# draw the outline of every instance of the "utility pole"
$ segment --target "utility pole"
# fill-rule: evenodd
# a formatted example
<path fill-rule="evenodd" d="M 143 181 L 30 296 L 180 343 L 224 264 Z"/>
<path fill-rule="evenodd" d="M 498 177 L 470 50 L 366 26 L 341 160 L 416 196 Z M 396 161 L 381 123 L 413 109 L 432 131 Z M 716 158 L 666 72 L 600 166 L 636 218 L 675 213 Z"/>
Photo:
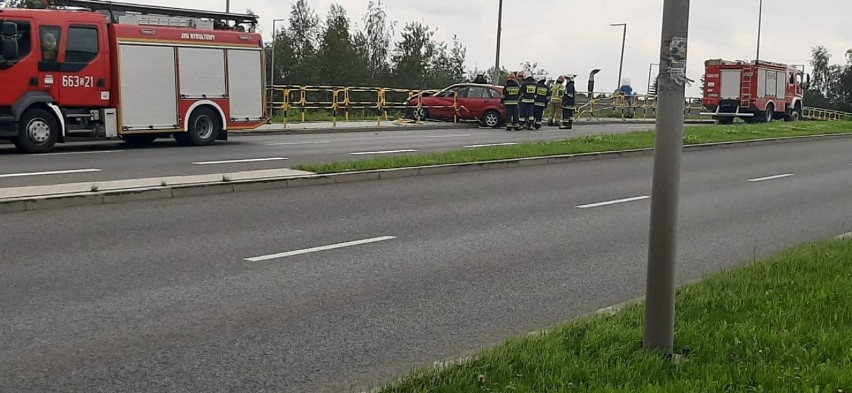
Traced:
<path fill-rule="evenodd" d="M 676 256 L 676 241 L 678 217 L 680 168 L 684 124 L 685 84 L 689 81 L 686 76 L 687 41 L 690 0 L 664 0 L 660 61 L 660 76 L 658 80 L 658 108 L 656 124 L 656 141 L 654 158 L 646 294 L 646 306 L 644 342 L 647 347 L 658 349 L 669 355 L 673 352 L 675 303 L 674 279 Z"/>
<path fill-rule="evenodd" d="M 757 50 L 755 62 L 756 64 L 759 62 L 760 56 L 760 43 L 761 39 L 762 21 L 762 16 L 763 0 L 759 0 L 759 21 L 758 25 L 757 46 Z"/>
<path fill-rule="evenodd" d="M 501 45 L 502 23 L 503 0 L 499 0 L 498 19 L 496 52 L 496 56 L 494 76 L 492 83 L 496 85 L 500 83 L 499 79 L 500 73 L 500 53 Z"/>
<path fill-rule="evenodd" d="M 230 0 L 226 0 L 226 13 L 230 13 Z"/>
<path fill-rule="evenodd" d="M 611 24 L 611 26 L 615 27 L 619 26 L 623 26 L 623 38 L 621 52 L 621 58 L 620 62 L 619 71 L 618 81 L 615 89 L 621 87 L 624 56 L 625 51 L 626 39 L 626 35 L 627 23 L 621 23 L 617 24 Z"/>

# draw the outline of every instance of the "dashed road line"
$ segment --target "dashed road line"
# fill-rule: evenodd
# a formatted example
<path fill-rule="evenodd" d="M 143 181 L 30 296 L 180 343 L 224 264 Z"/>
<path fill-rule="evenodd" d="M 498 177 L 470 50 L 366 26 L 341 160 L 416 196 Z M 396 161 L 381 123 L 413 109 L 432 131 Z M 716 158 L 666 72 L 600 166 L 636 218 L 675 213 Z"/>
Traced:
<path fill-rule="evenodd" d="M 249 258 L 244 259 L 250 262 L 258 262 L 284 258 L 294 256 L 348 247 L 367 244 L 396 239 L 394 236 L 382 236 L 373 238 L 347 242 L 328 245 L 285 252 Z"/>
<path fill-rule="evenodd" d="M 773 180 L 789 177 L 794 176 L 794 174 L 790 174 L 788 173 L 786 174 L 782 174 L 764 177 L 759 178 L 749 179 L 748 182 L 757 182 Z"/>
<path fill-rule="evenodd" d="M 38 154 L 29 154 L 29 156 L 37 157 L 52 156 L 73 155 L 96 154 L 107 154 L 112 153 L 125 152 L 125 150 L 104 150 L 102 151 L 91 151 L 69 152 L 46 153 Z"/>
<path fill-rule="evenodd" d="M 478 148 L 487 147 L 506 146 L 517 145 L 520 143 L 516 142 L 506 142 L 504 143 L 480 144 L 464 146 L 464 148 Z"/>
<path fill-rule="evenodd" d="M 0 174 L 0 178 L 26 177 L 29 176 L 56 175 L 68 174 L 87 173 L 96 172 L 100 172 L 103 170 L 94 168 L 88 169 L 61 170 L 53 171 L 31 172 L 22 173 L 18 173 Z"/>
<path fill-rule="evenodd" d="M 275 146 L 296 145 L 320 144 L 327 144 L 332 142 L 330 141 L 306 141 L 304 142 L 289 142 L 269 143 L 265 145 L 270 146 Z"/>
<path fill-rule="evenodd" d="M 612 205 L 631 202 L 643 200 L 650 199 L 650 196 L 638 196 L 634 197 L 596 203 L 576 206 L 577 208 L 584 209 L 599 207 Z"/>
<path fill-rule="evenodd" d="M 287 160 L 287 158 L 281 157 L 269 157 L 267 158 L 263 158 L 241 159 L 229 160 L 213 161 L 193 162 L 193 164 L 198 165 L 210 165 L 223 164 L 244 163 L 263 162 L 270 161 L 274 161 Z"/>
<path fill-rule="evenodd" d="M 350 155 L 367 155 L 388 154 L 401 153 L 412 152 L 416 152 L 419 150 L 411 149 L 402 149 L 398 150 L 394 150 L 378 151 L 362 152 L 358 152 L 350 153 Z"/>

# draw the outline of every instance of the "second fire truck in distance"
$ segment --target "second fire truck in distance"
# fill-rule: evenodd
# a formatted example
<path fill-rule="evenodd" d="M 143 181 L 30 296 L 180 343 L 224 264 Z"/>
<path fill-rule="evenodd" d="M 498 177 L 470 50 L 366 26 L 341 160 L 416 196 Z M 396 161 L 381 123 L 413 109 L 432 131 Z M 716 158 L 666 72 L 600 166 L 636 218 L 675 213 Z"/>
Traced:
<path fill-rule="evenodd" d="M 803 85 L 810 80 L 804 81 L 804 72 L 797 68 L 782 64 L 763 61 L 753 62 L 713 59 L 705 62 L 705 74 L 703 102 L 706 111 L 701 115 L 709 115 L 722 124 L 730 124 L 738 117 L 748 123 L 765 122 L 776 120 L 796 121 L 802 118 L 804 105 L 803 101 L 804 91 Z"/>

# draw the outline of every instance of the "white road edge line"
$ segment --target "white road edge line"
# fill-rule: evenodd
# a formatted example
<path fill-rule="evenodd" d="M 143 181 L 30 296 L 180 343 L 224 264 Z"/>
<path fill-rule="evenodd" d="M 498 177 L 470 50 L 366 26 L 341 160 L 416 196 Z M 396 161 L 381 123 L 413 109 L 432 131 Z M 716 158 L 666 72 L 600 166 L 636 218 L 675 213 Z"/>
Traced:
<path fill-rule="evenodd" d="M 125 150 L 106 150 L 102 151 L 93 151 L 71 152 L 45 153 L 39 154 L 29 154 L 29 156 L 37 157 L 44 156 L 52 156 L 71 155 L 94 154 L 103 154 L 112 153 L 125 152 Z"/>
<path fill-rule="evenodd" d="M 244 259 L 250 262 L 258 262 L 289 257 L 299 255 L 341 248 L 354 246 L 378 242 L 396 239 L 394 236 L 382 236 L 373 238 L 347 242 L 298 250 L 249 258 Z"/>
<path fill-rule="evenodd" d="M 332 143 L 329 141 L 307 141 L 303 142 L 289 142 L 269 143 L 265 145 L 269 146 L 273 146 L 290 145 L 294 145 L 315 144 L 323 144 Z"/>
<path fill-rule="evenodd" d="M 68 174 L 85 173 L 96 172 L 100 172 L 103 170 L 99 169 L 92 168 L 90 169 L 62 170 L 52 171 L 36 172 L 22 173 L 0 174 L 0 178 L 24 177 L 29 176 L 53 175 Z"/>
<path fill-rule="evenodd" d="M 750 179 L 749 178 L 748 182 L 756 182 L 772 180 L 784 178 L 794 176 L 794 174 L 788 174 L 790 173 L 786 174 L 782 174 L 771 176 L 758 178 Z"/>
<path fill-rule="evenodd" d="M 517 145 L 520 143 L 516 142 L 507 142 L 503 143 L 482 144 L 464 146 L 464 148 L 478 148 L 485 147 L 504 146 Z"/>
<path fill-rule="evenodd" d="M 584 205 L 576 206 L 576 208 L 585 209 L 591 208 L 611 205 L 630 202 L 643 200 L 652 198 L 649 196 L 638 196 L 634 197 L 616 200 L 596 203 L 588 204 Z"/>
<path fill-rule="evenodd" d="M 400 150 L 376 151 L 368 152 L 358 152 L 350 153 L 350 155 L 363 155 L 384 154 L 402 153 L 407 152 L 417 152 L 417 150 L 413 149 L 402 149 Z"/>
<path fill-rule="evenodd" d="M 194 162 L 192 164 L 199 165 L 209 165 L 220 164 L 243 163 L 259 162 L 272 161 L 287 160 L 287 158 L 281 157 L 270 157 L 266 158 L 242 159 L 230 160 L 214 161 Z"/>

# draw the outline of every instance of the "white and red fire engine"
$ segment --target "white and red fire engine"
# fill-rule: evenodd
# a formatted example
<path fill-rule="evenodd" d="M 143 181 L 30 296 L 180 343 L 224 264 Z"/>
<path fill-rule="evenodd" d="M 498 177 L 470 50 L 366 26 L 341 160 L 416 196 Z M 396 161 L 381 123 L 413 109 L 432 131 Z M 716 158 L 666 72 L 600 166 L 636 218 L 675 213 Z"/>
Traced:
<path fill-rule="evenodd" d="M 0 55 L 0 139 L 11 140 L 22 152 L 37 153 L 50 151 L 55 144 L 77 136 L 88 137 L 120 138 L 131 144 L 147 144 L 159 137 L 173 136 L 182 145 L 205 145 L 227 139 L 227 130 L 252 129 L 266 123 L 263 41 L 255 31 L 257 16 L 85 0 L 51 0 L 53 4 L 67 8 L 44 10 L 0 9 L 2 48 Z"/>
<path fill-rule="evenodd" d="M 705 111 L 701 115 L 709 115 L 722 124 L 731 124 L 735 118 L 740 118 L 749 123 L 758 122 L 766 122 L 783 119 L 789 121 L 797 121 L 803 116 L 803 70 L 782 64 L 763 61 L 752 62 L 715 59 L 705 61 L 705 75 L 703 100 Z"/>

